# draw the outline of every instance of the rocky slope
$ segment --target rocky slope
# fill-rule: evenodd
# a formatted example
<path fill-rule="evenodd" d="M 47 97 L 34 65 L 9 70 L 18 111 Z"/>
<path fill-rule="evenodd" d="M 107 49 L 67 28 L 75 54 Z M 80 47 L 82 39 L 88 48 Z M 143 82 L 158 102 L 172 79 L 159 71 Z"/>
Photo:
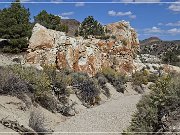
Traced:
<path fill-rule="evenodd" d="M 107 67 L 111 67 L 115 69 L 120 72 L 127 74 L 132 72 L 134 68 L 133 59 L 137 52 L 139 48 L 139 42 L 135 30 L 131 27 L 129 23 L 124 21 L 106 25 L 109 32 L 108 34 L 116 37 L 108 40 L 102 40 L 91 37 L 87 39 L 83 39 L 82 37 L 75 37 L 75 38 L 65 35 L 65 33 L 48 29 L 38 24 L 37 23 L 33 29 L 32 35 L 29 41 L 28 53 L 26 57 L 27 63 L 32 64 L 39 65 L 43 65 L 43 64 L 56 66 L 58 69 L 67 68 L 71 69 L 75 71 L 80 71 L 88 73 L 91 76 L 95 75 L 99 71 L 103 69 L 101 68 Z"/>
<path fill-rule="evenodd" d="M 140 42 L 141 53 L 144 53 L 154 55 L 161 56 L 168 51 L 172 51 L 177 52 L 179 49 L 180 51 L 180 40 L 168 41 L 164 41 L 156 37 L 153 37 L 146 39 L 142 41 L 140 41 Z"/>

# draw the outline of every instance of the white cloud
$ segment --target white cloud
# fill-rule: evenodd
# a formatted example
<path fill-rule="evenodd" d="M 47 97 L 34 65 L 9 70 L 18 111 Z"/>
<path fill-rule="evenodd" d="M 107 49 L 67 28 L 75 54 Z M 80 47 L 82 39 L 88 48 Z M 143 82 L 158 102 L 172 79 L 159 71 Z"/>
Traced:
<path fill-rule="evenodd" d="M 65 13 L 61 13 L 60 15 L 65 16 L 70 16 L 74 14 L 74 12 L 63 12 Z"/>
<path fill-rule="evenodd" d="M 136 15 L 131 15 L 129 16 L 131 19 L 135 19 L 136 17 Z"/>
<path fill-rule="evenodd" d="M 130 11 L 126 12 L 118 12 L 117 11 L 116 16 L 127 16 L 132 15 L 132 12 Z"/>
<path fill-rule="evenodd" d="M 128 16 L 130 18 L 135 19 L 136 17 L 136 15 L 133 15 L 131 11 L 125 12 L 117 12 L 113 10 L 109 11 L 108 10 L 108 15 L 111 16 Z"/>
<path fill-rule="evenodd" d="M 167 35 L 166 36 L 171 35 L 175 36 L 173 35 L 179 35 L 180 33 L 180 28 L 176 28 L 168 29 L 169 30 L 165 29 L 167 30 L 159 28 L 154 26 L 155 27 L 149 28 L 144 29 L 142 34 L 144 35 L 159 36 L 163 36 Z"/>
<path fill-rule="evenodd" d="M 70 11 L 72 12 L 65 12 L 58 15 L 60 17 L 62 18 L 60 19 L 69 19 L 68 15 L 69 16 L 70 16 L 74 14 L 74 12 Z"/>
<path fill-rule="evenodd" d="M 85 6 L 85 3 L 83 2 L 79 2 L 75 4 L 75 7 L 80 7 Z"/>
<path fill-rule="evenodd" d="M 180 21 L 176 21 L 178 22 L 172 22 L 174 23 L 171 22 L 166 24 L 166 26 L 180 26 Z"/>
<path fill-rule="evenodd" d="M 172 29 L 169 29 L 167 32 L 170 34 L 175 35 L 180 34 L 180 27 L 179 29 L 175 28 Z"/>
<path fill-rule="evenodd" d="M 108 11 L 108 15 L 112 16 L 116 16 L 116 12 L 112 10 L 110 11 Z"/>
<path fill-rule="evenodd" d="M 180 12 L 180 3 L 173 3 L 175 4 L 171 4 L 168 8 L 170 10 L 176 12 Z M 179 0 L 178 2 L 180 2 Z"/>
<path fill-rule="evenodd" d="M 62 19 L 68 19 L 70 18 L 66 16 L 62 16 L 60 15 L 58 16 Z"/>
<path fill-rule="evenodd" d="M 160 28 L 153 26 L 155 27 L 149 28 L 144 29 L 144 33 L 148 34 L 157 33 L 163 33 L 163 29 L 162 31 Z"/>

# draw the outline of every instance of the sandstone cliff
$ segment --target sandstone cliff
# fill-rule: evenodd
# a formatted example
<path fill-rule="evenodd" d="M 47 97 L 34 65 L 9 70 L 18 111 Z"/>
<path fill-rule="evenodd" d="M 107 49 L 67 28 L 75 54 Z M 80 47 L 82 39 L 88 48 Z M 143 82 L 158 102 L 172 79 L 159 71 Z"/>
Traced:
<path fill-rule="evenodd" d="M 26 57 L 27 63 L 32 64 L 38 64 L 43 65 L 43 64 L 56 66 L 58 69 L 67 68 L 71 69 L 75 71 L 80 71 L 88 73 L 91 76 L 95 75 L 99 71 L 103 69 L 101 68 L 107 67 L 111 67 L 115 69 L 120 72 L 127 73 L 131 73 L 134 68 L 133 59 L 137 52 L 139 48 L 139 41 L 137 35 L 135 31 L 128 22 L 124 21 L 110 24 L 106 26 L 109 35 L 114 37 L 107 40 L 103 40 L 97 39 L 92 37 L 87 39 L 83 39 L 82 37 L 77 37 L 73 38 L 66 35 L 62 32 L 51 30 L 44 27 L 39 24 L 36 24 L 33 29 L 32 35 L 29 42 L 28 53 Z"/>

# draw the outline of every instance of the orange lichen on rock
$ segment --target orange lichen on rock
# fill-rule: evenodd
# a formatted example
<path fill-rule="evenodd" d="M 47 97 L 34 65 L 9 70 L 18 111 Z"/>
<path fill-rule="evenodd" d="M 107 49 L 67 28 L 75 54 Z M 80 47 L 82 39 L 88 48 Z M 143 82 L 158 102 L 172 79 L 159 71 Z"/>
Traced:
<path fill-rule="evenodd" d="M 58 52 L 57 55 L 57 67 L 60 69 L 68 67 L 67 61 L 66 60 L 66 56 L 64 52 Z"/>
<path fill-rule="evenodd" d="M 92 76 L 93 76 L 104 67 L 113 67 L 119 72 L 123 72 L 127 74 L 132 72 L 133 68 L 133 57 L 139 49 L 139 42 L 137 37 L 137 33 L 130 26 L 128 22 L 123 21 L 121 22 L 114 23 L 106 25 L 106 29 L 110 32 L 106 34 L 112 37 L 106 40 L 102 40 L 91 37 L 89 39 L 85 39 L 81 37 L 72 37 L 66 36 L 66 34 L 62 32 L 57 31 L 48 29 L 44 27 L 37 23 L 33 29 L 32 35 L 29 42 L 28 52 L 26 57 L 27 63 L 32 64 L 55 64 L 58 69 L 66 68 L 70 68 L 72 70 L 76 71 L 85 72 Z"/>

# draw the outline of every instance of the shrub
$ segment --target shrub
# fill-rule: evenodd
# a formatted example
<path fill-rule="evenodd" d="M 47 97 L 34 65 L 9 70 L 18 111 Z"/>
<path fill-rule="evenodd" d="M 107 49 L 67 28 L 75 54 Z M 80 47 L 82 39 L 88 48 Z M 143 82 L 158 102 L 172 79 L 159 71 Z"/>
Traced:
<path fill-rule="evenodd" d="M 180 58 L 178 58 L 178 56 L 180 53 L 176 50 L 170 50 L 172 51 L 168 51 L 163 54 L 162 59 L 163 62 L 169 64 L 175 65 L 175 66 L 180 62 Z"/>
<path fill-rule="evenodd" d="M 33 110 L 30 114 L 29 124 L 29 128 L 30 126 L 31 128 L 39 134 L 43 135 L 46 134 L 42 132 L 49 132 L 48 131 L 45 127 L 44 122 L 45 124 L 45 119 L 43 114 L 37 110 Z M 39 133 L 37 132 L 41 132 L 42 133 Z"/>
<path fill-rule="evenodd" d="M 71 74 L 70 75 L 72 79 L 72 85 L 76 85 L 81 83 L 85 80 L 89 78 L 88 74 L 87 73 L 79 72 L 75 72 Z"/>
<path fill-rule="evenodd" d="M 2 94 L 14 95 L 18 95 L 20 94 L 29 92 L 28 89 L 27 83 L 21 80 L 16 76 L 13 75 L 9 77 L 8 78 L 4 85 L 2 89 L 3 89 Z"/>
<path fill-rule="evenodd" d="M 125 89 L 125 85 L 126 81 L 125 82 L 125 77 L 120 75 L 121 76 L 119 76 L 114 80 L 113 85 L 116 89 L 118 93 L 119 92 L 124 93 Z"/>
<path fill-rule="evenodd" d="M 103 68 L 102 70 L 102 74 L 111 82 L 113 82 L 116 77 L 117 77 L 117 73 L 114 69 L 110 68 Z"/>
<path fill-rule="evenodd" d="M 77 95 L 80 99 L 81 100 L 86 104 L 89 105 L 93 105 L 98 104 L 99 100 L 100 100 L 99 97 L 100 91 L 98 87 L 97 82 L 94 81 L 96 80 L 91 79 L 88 79 L 84 80 L 80 83 L 78 85 L 79 92 L 78 90 Z"/>
<path fill-rule="evenodd" d="M 125 87 L 126 79 L 124 75 L 122 75 L 114 70 L 115 69 L 109 68 L 103 68 L 102 71 L 102 73 L 114 87 L 115 87 L 118 92 L 120 92 L 124 93 L 125 89 Z"/>
<path fill-rule="evenodd" d="M 99 86 L 102 86 L 106 84 L 108 80 L 106 78 L 103 74 L 99 73 L 97 73 L 96 76 L 97 79 L 99 84 L 101 85 Z"/>
<path fill-rule="evenodd" d="M 157 80 L 159 76 L 157 74 L 151 73 L 153 74 L 149 74 L 148 77 L 148 82 L 153 82 L 154 84 Z"/>
<path fill-rule="evenodd" d="M 74 116 L 75 115 L 75 111 L 74 106 L 76 103 L 69 104 L 67 103 L 65 104 L 63 104 L 59 109 L 58 107 L 59 112 L 65 116 Z"/>
<path fill-rule="evenodd" d="M 18 65 L 14 65 L 11 67 L 9 67 L 12 72 L 20 77 L 21 79 L 26 81 L 34 87 L 35 92 L 34 92 L 36 97 L 37 97 L 44 93 L 49 93 L 51 92 L 51 88 L 50 86 L 51 82 L 48 76 L 45 72 L 41 71 L 39 71 L 31 67 L 25 68 Z"/>
<path fill-rule="evenodd" d="M 147 70 L 142 70 L 144 71 L 136 71 L 136 72 L 132 74 L 132 81 L 133 85 L 136 85 L 141 86 L 143 84 L 147 85 L 148 81 L 148 75 L 146 71 Z"/>
<path fill-rule="evenodd" d="M 3 87 L 8 78 L 8 76 L 9 76 L 13 73 L 10 73 L 7 69 L 6 71 L 4 67 L 1 67 L 0 70 L 0 87 L 1 93 L 3 91 Z"/>
<path fill-rule="evenodd" d="M 180 85 L 179 83 L 180 79 L 179 75 L 177 76 L 164 76 L 159 79 L 150 89 L 151 89 L 151 91 L 149 95 L 145 95 L 137 105 L 137 111 L 132 120 L 131 125 L 128 129 L 129 132 L 157 132 L 161 131 L 162 132 L 171 131 L 170 127 L 167 127 L 172 124 L 173 121 L 168 121 L 168 118 L 166 122 L 171 122 L 168 126 L 163 120 L 164 116 L 165 117 L 169 117 L 169 113 L 173 112 L 179 108 L 180 102 Z"/>
<path fill-rule="evenodd" d="M 52 112 L 56 112 L 57 110 L 57 106 L 58 102 L 52 95 L 46 94 L 44 94 L 36 98 L 36 102 L 38 103 L 43 107 Z"/>
<path fill-rule="evenodd" d="M 104 75 L 100 73 L 97 73 L 95 77 L 97 78 L 98 82 L 98 83 L 103 91 L 103 94 L 107 96 L 108 97 L 110 97 L 110 92 L 108 88 L 107 88 L 105 84 L 108 82 L 108 81 Z"/>

